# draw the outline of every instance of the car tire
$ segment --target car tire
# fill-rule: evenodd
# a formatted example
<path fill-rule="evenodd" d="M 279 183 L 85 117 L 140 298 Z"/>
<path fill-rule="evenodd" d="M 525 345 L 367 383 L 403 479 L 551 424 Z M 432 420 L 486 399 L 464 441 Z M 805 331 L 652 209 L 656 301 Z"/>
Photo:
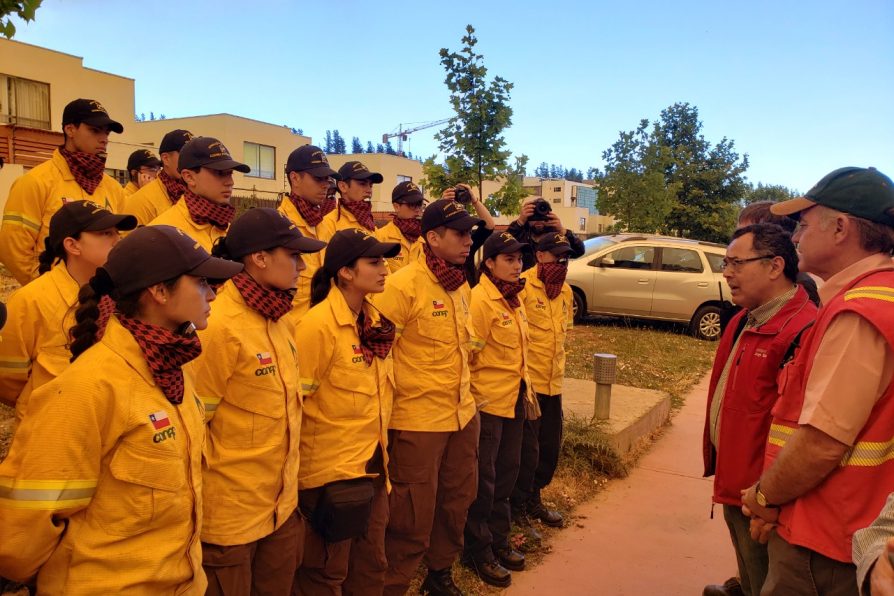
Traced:
<path fill-rule="evenodd" d="M 690 324 L 690 332 L 694 337 L 705 340 L 712 341 L 718 340 L 721 334 L 721 311 L 720 307 L 712 305 L 707 305 L 700 308 L 693 317 Z"/>
<path fill-rule="evenodd" d="M 572 293 L 573 297 L 573 321 L 576 325 L 585 319 L 587 314 L 586 309 L 585 300 L 579 291 L 573 289 Z"/>

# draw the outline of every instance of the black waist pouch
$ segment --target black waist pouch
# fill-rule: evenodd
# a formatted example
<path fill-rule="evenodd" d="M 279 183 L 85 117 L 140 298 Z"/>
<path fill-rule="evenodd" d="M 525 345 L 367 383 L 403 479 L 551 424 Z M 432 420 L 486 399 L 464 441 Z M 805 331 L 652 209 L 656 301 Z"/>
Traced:
<path fill-rule="evenodd" d="M 363 478 L 332 482 L 322 487 L 310 516 L 310 522 L 315 531 L 321 535 L 327 543 L 333 543 L 362 536 L 367 532 L 374 494 L 373 478 Z"/>

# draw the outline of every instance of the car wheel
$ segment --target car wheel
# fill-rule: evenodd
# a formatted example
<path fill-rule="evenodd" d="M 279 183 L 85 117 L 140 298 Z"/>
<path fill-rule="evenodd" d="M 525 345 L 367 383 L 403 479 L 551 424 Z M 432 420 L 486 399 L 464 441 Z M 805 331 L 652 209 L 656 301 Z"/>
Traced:
<path fill-rule="evenodd" d="M 690 333 L 697 338 L 712 341 L 719 339 L 721 331 L 721 309 L 717 306 L 707 305 L 700 308 L 695 314 L 690 324 Z"/>
<path fill-rule="evenodd" d="M 573 291 L 573 320 L 575 324 L 580 323 L 587 315 L 584 299 L 578 291 Z"/>

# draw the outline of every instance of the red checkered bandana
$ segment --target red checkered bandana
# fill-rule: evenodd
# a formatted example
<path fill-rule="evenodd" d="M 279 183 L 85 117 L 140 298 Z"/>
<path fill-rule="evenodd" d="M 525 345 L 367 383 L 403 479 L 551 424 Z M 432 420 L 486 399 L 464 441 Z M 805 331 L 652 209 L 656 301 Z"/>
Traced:
<path fill-rule="evenodd" d="M 333 197 L 327 197 L 322 203 L 320 208 L 323 215 L 325 215 L 335 210 L 337 206 L 337 200 Z"/>
<path fill-rule="evenodd" d="M 368 231 L 375 231 L 375 223 L 372 214 L 371 203 L 366 201 L 343 201 L 339 203 L 339 208 L 347 211 L 353 215 L 357 219 L 358 223 Z"/>
<path fill-rule="evenodd" d="M 426 264 L 438 280 L 441 286 L 448 291 L 452 291 L 456 290 L 466 282 L 466 275 L 463 266 L 449 263 L 443 259 L 434 255 L 429 246 L 426 243 L 423 248 Z"/>
<path fill-rule="evenodd" d="M 263 287 L 247 273 L 242 271 L 231 279 L 248 306 L 256 311 L 269 320 L 277 321 L 286 314 L 291 311 L 294 294 L 294 290 L 270 290 Z"/>
<path fill-rule="evenodd" d="M 365 361 L 369 366 L 373 361 L 374 356 L 382 359 L 386 358 L 391 349 L 395 336 L 395 325 L 384 316 L 380 316 L 380 321 L 379 326 L 372 326 L 371 320 L 361 311 L 357 320 L 358 330 L 363 356 Z"/>
<path fill-rule="evenodd" d="M 567 262 L 555 262 L 551 263 L 537 263 L 537 277 L 544 283 L 547 296 L 551 300 L 555 298 L 560 294 L 566 278 L 568 267 Z"/>
<path fill-rule="evenodd" d="M 158 177 L 166 192 L 172 204 L 176 204 L 179 199 L 186 193 L 187 188 L 181 179 L 177 179 L 170 176 L 163 170 L 159 172 Z"/>
<path fill-rule="evenodd" d="M 97 319 L 97 330 L 95 338 L 96 342 L 100 341 L 104 334 L 108 321 L 115 310 L 115 303 L 109 295 L 104 295 L 99 300 L 98 305 L 99 315 Z"/>
<path fill-rule="evenodd" d="M 236 210 L 234 206 L 227 203 L 216 203 L 198 195 L 187 189 L 183 195 L 190 217 L 195 223 L 200 225 L 209 223 L 221 230 L 226 230 L 234 218 Z"/>
<path fill-rule="evenodd" d="M 394 224 L 401 232 L 404 237 L 412 244 L 421 236 L 421 222 L 418 218 L 404 219 L 399 218 L 395 215 L 392 215 Z"/>
<path fill-rule="evenodd" d="M 119 321 L 132 335 L 138 344 L 146 360 L 155 381 L 166 397 L 173 404 L 179 404 L 183 401 L 184 381 L 182 366 L 198 357 L 201 352 L 201 344 L 197 335 L 186 336 L 180 335 L 161 327 L 138 320 L 118 315 Z"/>
<path fill-rule="evenodd" d="M 498 279 L 488 270 L 484 270 L 485 274 L 500 292 L 511 308 L 519 308 L 521 304 L 517 294 L 525 287 L 525 279 L 521 279 L 516 282 L 510 282 Z"/>
<path fill-rule="evenodd" d="M 316 226 L 320 224 L 325 214 L 320 206 L 311 204 L 310 202 L 290 192 L 289 198 L 299 213 L 309 226 Z"/>
<path fill-rule="evenodd" d="M 65 160 L 77 183 L 87 194 L 92 195 L 102 180 L 105 168 L 106 158 L 98 155 L 77 151 L 70 151 L 61 146 L 59 149 L 60 153 Z"/>

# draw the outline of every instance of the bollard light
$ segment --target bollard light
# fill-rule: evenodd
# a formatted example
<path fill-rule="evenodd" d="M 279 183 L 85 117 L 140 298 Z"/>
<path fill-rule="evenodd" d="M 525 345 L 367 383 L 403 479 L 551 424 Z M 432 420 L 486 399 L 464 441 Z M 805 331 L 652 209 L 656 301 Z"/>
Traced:
<path fill-rule="evenodd" d="M 597 354 L 594 354 L 594 380 L 596 385 L 594 415 L 594 419 L 601 420 L 608 420 L 610 416 L 611 395 L 612 385 L 616 382 L 617 368 L 617 356 L 613 354 Z"/>

